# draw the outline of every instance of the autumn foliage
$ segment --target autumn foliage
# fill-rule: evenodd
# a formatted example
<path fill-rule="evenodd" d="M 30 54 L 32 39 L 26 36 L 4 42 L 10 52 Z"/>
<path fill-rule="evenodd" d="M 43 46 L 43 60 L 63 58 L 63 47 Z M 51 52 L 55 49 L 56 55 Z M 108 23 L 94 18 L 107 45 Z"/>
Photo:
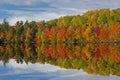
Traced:
<path fill-rule="evenodd" d="M 89 11 L 80 16 L 81 15 L 71 16 L 64 16 L 57 19 L 52 20 L 48 21 L 43 21 L 37 22 L 33 21 L 29 22 L 17 21 L 15 25 L 13 26 L 9 25 L 6 19 L 3 22 L 0 26 L 0 60 L 3 60 L 4 63 L 7 63 L 9 59 L 14 58 L 12 59 L 16 59 L 17 63 L 22 63 L 23 59 L 27 64 L 29 62 L 34 63 L 38 62 L 40 63 L 44 63 L 46 62 L 52 64 L 57 65 L 64 68 L 80 69 L 81 68 L 85 71 L 89 73 L 97 74 L 106 75 L 112 74 L 120 76 L 120 45 L 119 47 L 120 39 L 120 9 L 111 10 L 107 9 L 102 9 L 100 10 L 95 10 Z"/>

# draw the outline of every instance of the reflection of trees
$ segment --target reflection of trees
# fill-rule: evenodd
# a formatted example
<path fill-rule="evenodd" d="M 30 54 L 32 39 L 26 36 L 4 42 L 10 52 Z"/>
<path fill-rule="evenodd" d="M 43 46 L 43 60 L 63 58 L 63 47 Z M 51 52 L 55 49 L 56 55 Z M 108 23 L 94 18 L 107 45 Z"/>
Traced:
<path fill-rule="evenodd" d="M 109 74 L 120 75 L 120 56 L 119 51 L 120 53 L 120 47 L 119 45 L 115 45 L 111 44 L 112 45 L 107 44 L 103 44 L 99 45 L 95 44 L 83 44 L 83 46 L 75 45 L 69 44 L 71 45 L 61 44 L 56 44 L 58 45 L 52 44 L 47 44 L 39 43 L 35 44 L 15 44 L 9 45 L 9 44 L 2 46 L 0 46 L 0 59 L 3 60 L 5 66 L 9 59 L 16 59 L 16 62 L 19 63 L 23 63 L 23 61 L 25 61 L 27 65 L 28 62 L 34 63 L 38 62 L 39 63 L 44 63 L 46 62 L 50 64 L 59 66 L 63 68 L 77 69 L 81 69 L 82 67 L 83 71 L 84 71 L 90 74 L 94 74 L 109 75 Z"/>
<path fill-rule="evenodd" d="M 119 63 L 120 61 L 120 46 L 113 46 L 115 47 L 111 46 L 110 48 L 112 57 L 115 61 Z"/>

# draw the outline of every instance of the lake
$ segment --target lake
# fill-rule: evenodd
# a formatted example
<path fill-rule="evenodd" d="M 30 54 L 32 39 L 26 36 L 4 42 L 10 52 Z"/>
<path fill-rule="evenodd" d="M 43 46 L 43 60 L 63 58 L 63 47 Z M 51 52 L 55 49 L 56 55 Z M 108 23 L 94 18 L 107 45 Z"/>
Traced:
<path fill-rule="evenodd" d="M 0 79 L 3 80 L 34 80 L 81 80 L 106 80 L 120 80 L 120 45 L 116 43 L 103 43 L 99 44 L 95 43 L 89 43 L 69 44 L 24 44 L 20 43 L 22 44 L 4 44 L 0 45 Z"/>

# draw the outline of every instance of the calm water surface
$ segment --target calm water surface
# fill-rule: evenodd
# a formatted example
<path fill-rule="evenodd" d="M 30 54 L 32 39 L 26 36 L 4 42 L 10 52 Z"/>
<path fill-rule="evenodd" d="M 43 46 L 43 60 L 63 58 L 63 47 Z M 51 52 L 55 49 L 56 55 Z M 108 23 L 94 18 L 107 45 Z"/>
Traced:
<path fill-rule="evenodd" d="M 81 44 L 77 45 L 69 44 L 25 44 L 13 44 L 1 45 L 0 48 L 0 80 L 46 80 L 120 80 L 120 45 L 118 44 L 112 44 L 105 43 L 101 44 Z"/>

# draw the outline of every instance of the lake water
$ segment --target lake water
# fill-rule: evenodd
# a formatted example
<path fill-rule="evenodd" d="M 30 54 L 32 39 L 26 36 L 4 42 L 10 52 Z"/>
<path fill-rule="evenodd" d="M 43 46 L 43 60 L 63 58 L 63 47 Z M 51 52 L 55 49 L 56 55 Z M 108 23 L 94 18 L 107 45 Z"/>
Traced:
<path fill-rule="evenodd" d="M 0 80 L 120 80 L 120 45 L 116 43 L 103 43 L 99 44 L 91 43 L 86 43 L 82 44 L 8 44 L 0 45 Z"/>

